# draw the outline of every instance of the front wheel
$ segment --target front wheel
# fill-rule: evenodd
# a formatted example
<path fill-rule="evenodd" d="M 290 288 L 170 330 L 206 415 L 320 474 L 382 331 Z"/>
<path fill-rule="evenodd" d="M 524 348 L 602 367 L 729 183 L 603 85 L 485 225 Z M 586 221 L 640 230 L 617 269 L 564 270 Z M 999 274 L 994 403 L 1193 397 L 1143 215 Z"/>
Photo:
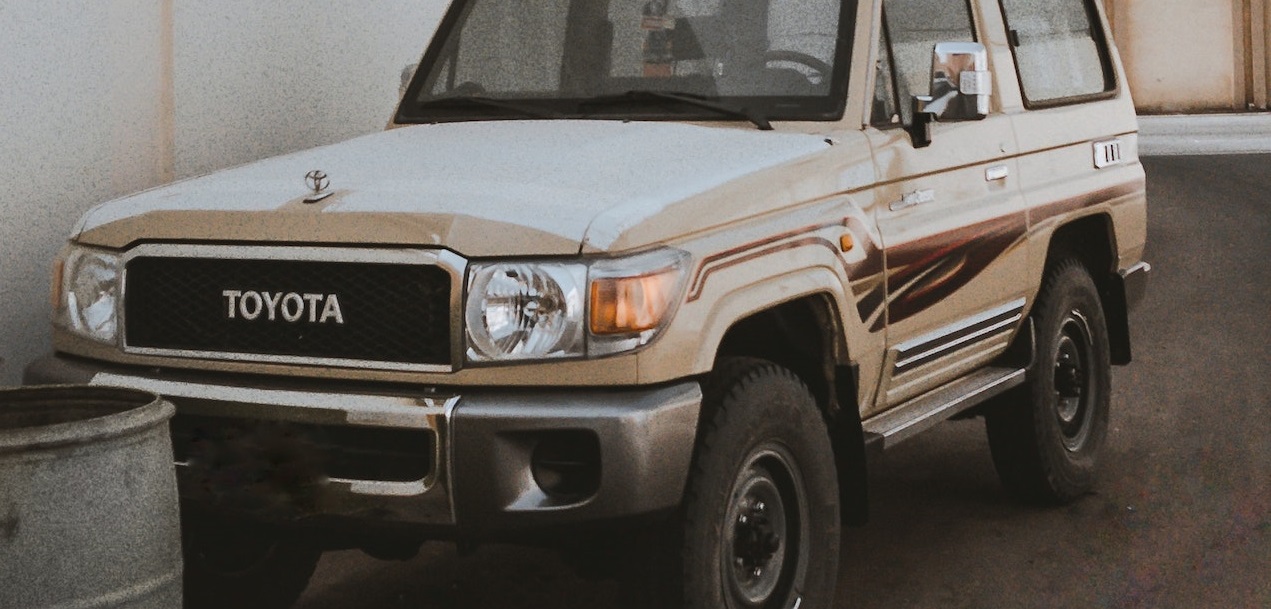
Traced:
<path fill-rule="evenodd" d="M 836 580 L 839 551 L 838 487 L 831 444 L 825 423 L 807 387 L 790 371 L 759 359 L 724 360 L 705 388 L 706 418 L 687 492 L 683 518 L 682 591 L 685 608 L 775 609 L 831 607 Z"/>
<path fill-rule="evenodd" d="M 1033 367 L 1027 383 L 987 412 L 986 425 L 994 463 L 1003 484 L 1012 493 L 1028 501 L 1047 503 L 1067 503 L 1085 494 L 1092 488 L 1100 449 L 1106 437 L 1110 398 L 1110 354 L 1105 318 L 1098 292 L 1086 268 L 1073 259 L 1056 264 L 1049 272 L 1032 313 L 1037 335 Z"/>

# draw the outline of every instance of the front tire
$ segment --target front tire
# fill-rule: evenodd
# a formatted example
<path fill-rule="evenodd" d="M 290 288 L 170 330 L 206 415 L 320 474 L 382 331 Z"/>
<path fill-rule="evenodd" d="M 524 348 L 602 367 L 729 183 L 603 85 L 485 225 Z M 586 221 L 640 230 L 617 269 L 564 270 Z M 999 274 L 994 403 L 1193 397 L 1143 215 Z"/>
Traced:
<path fill-rule="evenodd" d="M 706 413 L 686 497 L 683 520 L 682 583 L 683 605 L 688 608 L 775 609 L 831 607 L 839 554 L 839 505 L 834 459 L 827 428 L 809 390 L 794 374 L 778 365 L 755 359 L 724 360 L 705 387 Z"/>
<path fill-rule="evenodd" d="M 1066 504 L 1089 492 L 1093 485 L 1099 453 L 1106 437 L 1110 399 L 1110 351 L 1105 318 L 1098 292 L 1089 272 L 1078 261 L 1069 259 L 1051 267 L 1032 313 L 1037 336 L 1033 366 L 1027 383 L 987 412 L 986 427 L 995 467 L 1004 486 L 1015 495 L 1029 502 Z"/>

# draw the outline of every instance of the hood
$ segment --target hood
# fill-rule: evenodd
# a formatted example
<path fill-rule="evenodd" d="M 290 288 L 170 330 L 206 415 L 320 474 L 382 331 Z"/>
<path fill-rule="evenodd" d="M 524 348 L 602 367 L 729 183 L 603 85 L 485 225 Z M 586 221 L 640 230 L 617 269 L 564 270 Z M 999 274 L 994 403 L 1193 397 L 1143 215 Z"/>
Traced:
<path fill-rule="evenodd" d="M 332 145 L 265 160 L 172 184 L 101 205 L 86 213 L 77 230 L 79 241 L 120 248 L 142 240 L 351 244 L 446 247 L 466 256 L 576 254 L 583 248 L 603 251 L 623 234 L 623 229 L 648 220 L 670 205 L 755 172 L 827 149 L 820 136 L 676 123 L 560 120 L 472 122 L 412 126 L 378 133 Z M 313 169 L 327 173 L 333 195 L 313 205 L 302 200 L 311 194 L 303 178 Z"/>

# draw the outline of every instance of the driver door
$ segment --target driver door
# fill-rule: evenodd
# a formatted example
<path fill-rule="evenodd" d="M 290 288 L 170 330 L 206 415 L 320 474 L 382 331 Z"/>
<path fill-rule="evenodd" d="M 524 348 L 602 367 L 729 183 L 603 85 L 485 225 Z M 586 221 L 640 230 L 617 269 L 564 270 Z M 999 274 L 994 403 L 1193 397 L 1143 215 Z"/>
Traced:
<path fill-rule="evenodd" d="M 968 4 L 943 0 L 885 0 L 876 79 L 873 124 L 865 130 L 873 146 L 880 181 L 876 188 L 876 221 L 883 241 L 886 284 L 885 319 L 888 350 L 873 412 L 882 411 L 949 382 L 986 363 L 1006 348 L 1024 309 L 1024 275 L 1027 253 L 1024 243 L 1026 220 L 1018 178 L 1016 139 L 1010 117 L 1002 113 L 996 98 L 984 120 L 952 123 L 931 123 L 931 145 L 917 148 L 906 127 L 913 121 L 909 99 L 915 94 L 928 94 L 932 76 L 932 52 L 936 42 L 974 42 L 978 36 Z"/>

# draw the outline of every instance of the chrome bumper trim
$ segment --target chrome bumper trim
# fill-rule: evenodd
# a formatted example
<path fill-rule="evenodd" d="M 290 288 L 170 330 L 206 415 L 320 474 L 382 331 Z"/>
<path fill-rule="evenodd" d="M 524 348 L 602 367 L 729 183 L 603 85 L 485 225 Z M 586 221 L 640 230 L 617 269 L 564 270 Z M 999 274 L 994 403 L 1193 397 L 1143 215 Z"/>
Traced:
<path fill-rule="evenodd" d="M 332 501 L 331 508 L 340 511 L 359 502 L 354 496 L 363 496 L 360 502 L 399 501 L 404 503 L 388 510 L 401 519 L 430 524 L 455 524 L 453 495 L 450 490 L 449 421 L 461 398 L 453 395 L 390 395 L 279 390 L 158 379 L 100 371 L 88 382 L 92 385 L 126 387 L 163 395 L 175 403 L 180 411 L 231 417 L 276 419 L 300 422 L 337 419 L 341 423 L 353 426 L 432 430 L 435 438 L 432 472 L 423 479 L 405 482 L 332 478 L 328 480 L 326 494 Z"/>
<path fill-rule="evenodd" d="M 183 378 L 159 378 L 159 372 L 48 354 L 26 367 L 24 381 L 31 384 L 87 384 L 129 387 L 164 395 L 176 406 L 179 414 L 284 421 L 310 424 L 434 430 L 437 456 L 432 473 L 422 481 L 331 480 L 323 487 L 314 516 L 340 517 L 344 523 L 360 521 L 417 525 L 434 530 L 496 536 L 541 527 L 610 521 L 663 513 L 680 505 L 689 471 L 702 400 L 700 385 L 691 379 L 653 387 L 590 388 L 549 387 L 514 389 L 467 388 L 454 394 L 404 386 L 358 390 L 356 385 L 310 379 L 316 390 L 297 389 L 275 383 L 295 384 L 299 380 L 239 375 L 186 374 Z M 595 436 L 600 448 L 601 483 L 595 494 L 575 501 L 549 497 L 537 485 L 530 470 L 537 439 L 561 430 L 584 431 Z"/>

